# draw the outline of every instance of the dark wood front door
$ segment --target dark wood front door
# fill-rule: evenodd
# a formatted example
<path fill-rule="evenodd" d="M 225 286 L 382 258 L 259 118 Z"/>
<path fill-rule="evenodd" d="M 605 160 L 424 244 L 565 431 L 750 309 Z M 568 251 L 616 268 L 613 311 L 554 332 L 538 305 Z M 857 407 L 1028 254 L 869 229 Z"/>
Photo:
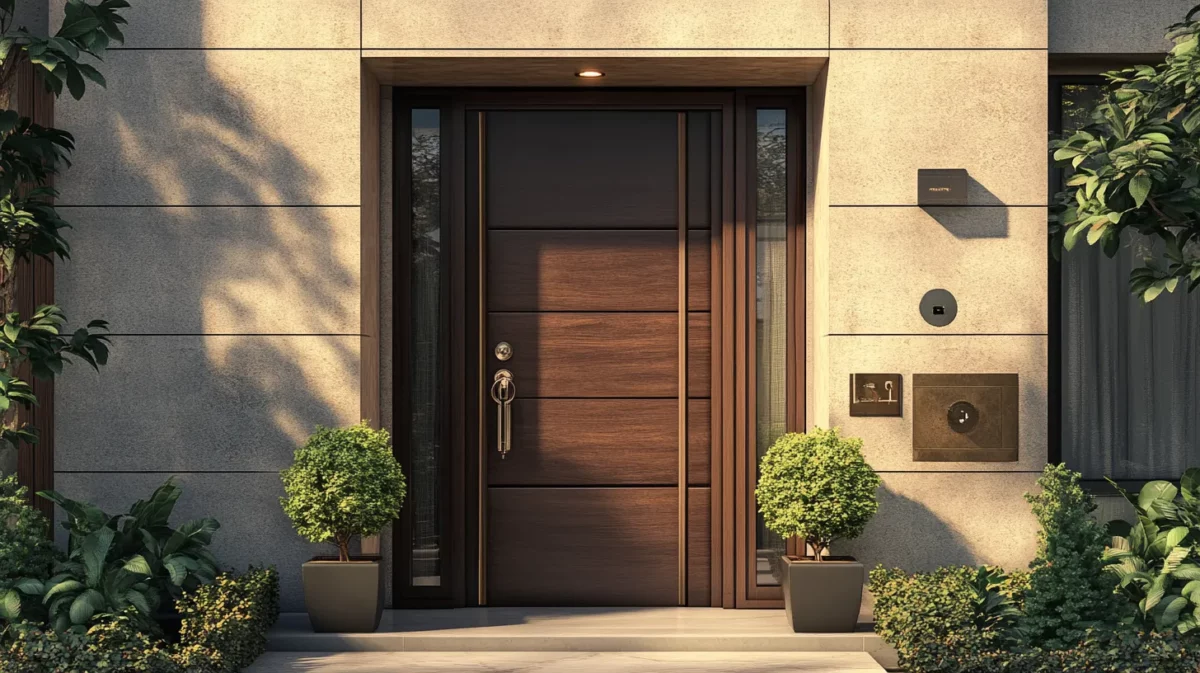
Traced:
<path fill-rule="evenodd" d="M 477 183 L 484 266 L 483 387 L 491 384 L 498 369 L 509 370 L 516 393 L 511 406 L 511 450 L 503 459 L 498 451 L 499 405 L 484 395 L 486 474 L 484 481 L 484 591 L 488 605 L 708 605 L 710 601 L 710 494 L 712 334 L 710 275 L 717 250 L 712 225 L 720 220 L 720 112 L 704 110 L 547 109 L 479 111 L 470 155 L 479 158 Z M 493 351 L 501 341 L 511 345 L 511 358 L 502 361 Z"/>

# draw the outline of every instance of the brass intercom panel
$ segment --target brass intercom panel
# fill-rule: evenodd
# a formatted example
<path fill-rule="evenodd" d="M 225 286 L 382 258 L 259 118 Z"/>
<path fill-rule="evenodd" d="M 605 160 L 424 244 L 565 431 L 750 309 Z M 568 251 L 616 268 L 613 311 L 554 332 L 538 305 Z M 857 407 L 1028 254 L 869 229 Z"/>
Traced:
<path fill-rule="evenodd" d="M 1010 462 L 1018 460 L 1019 438 L 1019 383 L 1017 374 L 914 374 L 912 387 L 913 407 L 913 460 L 947 462 Z"/>

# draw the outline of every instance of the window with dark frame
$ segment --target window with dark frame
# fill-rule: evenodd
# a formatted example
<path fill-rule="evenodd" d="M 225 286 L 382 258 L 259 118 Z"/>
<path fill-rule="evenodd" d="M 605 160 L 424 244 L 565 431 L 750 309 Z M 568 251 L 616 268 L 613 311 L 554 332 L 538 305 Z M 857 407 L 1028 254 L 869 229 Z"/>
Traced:
<path fill-rule="evenodd" d="M 1063 462 L 1089 480 L 1115 479 L 1135 482 L 1156 479 L 1176 479 L 1188 466 L 1200 464 L 1200 294 L 1165 294 L 1148 306 L 1129 292 L 1128 277 L 1154 243 L 1126 232 L 1117 256 L 1108 259 L 1097 247 L 1081 246 L 1050 261 L 1050 424 L 1050 461 Z M 1099 76 L 1052 77 L 1050 89 L 1050 129 L 1055 135 L 1080 129 L 1089 123 L 1091 108 L 1104 97 L 1105 81 Z M 1052 167 L 1050 178 L 1051 195 L 1061 189 L 1068 173 Z"/>

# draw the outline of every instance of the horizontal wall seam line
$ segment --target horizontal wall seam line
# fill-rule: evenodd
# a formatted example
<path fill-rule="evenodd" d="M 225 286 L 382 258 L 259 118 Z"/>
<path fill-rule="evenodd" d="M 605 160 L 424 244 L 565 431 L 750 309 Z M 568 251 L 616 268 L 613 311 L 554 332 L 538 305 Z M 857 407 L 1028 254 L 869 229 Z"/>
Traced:
<path fill-rule="evenodd" d="M 277 470 L 55 470 L 55 474 L 274 474 L 278 474 L 284 467 Z"/>
<path fill-rule="evenodd" d="M 956 206 L 944 205 L 891 204 L 829 204 L 829 208 L 911 208 L 934 209 L 954 209 L 977 208 L 1047 208 L 1050 206 L 1043 204 L 973 204 Z"/>
<path fill-rule="evenodd" d="M 678 52 L 699 51 L 755 52 L 824 51 L 1004 51 L 1027 52 L 1049 52 L 1049 47 L 831 47 L 823 45 L 819 46 L 749 47 L 656 47 L 652 46 L 620 47 L 484 47 L 477 46 L 451 47 L 424 46 L 420 47 L 365 47 L 360 50 L 366 52 L 378 51 L 413 52 L 445 51 L 449 52 L 464 51 L 514 52 L 553 52 L 558 51 L 567 52 L 590 51 L 619 52 L 632 51 L 636 52 L 653 51 Z"/>
<path fill-rule="evenodd" d="M 971 333 L 949 332 L 924 332 L 920 333 L 828 333 L 824 336 L 848 336 L 852 337 L 857 336 L 1045 336 L 1049 333 L 1044 332 L 1024 333 Z"/>
<path fill-rule="evenodd" d="M 124 51 L 128 52 L 149 51 L 305 51 L 334 52 L 342 51 L 347 52 L 358 52 L 362 49 L 356 46 L 346 47 L 283 47 L 249 46 L 203 47 L 175 46 L 177 47 L 124 47 L 108 48 L 107 51 Z"/>
<path fill-rule="evenodd" d="M 303 209 L 332 208 L 359 208 L 363 206 L 356 204 L 63 204 L 56 204 L 56 208 L 156 208 L 160 209 L 169 208 L 292 208 Z"/>
<path fill-rule="evenodd" d="M 105 336 L 114 337 L 348 337 L 371 338 L 371 335 L 352 333 L 109 333 Z"/>
<path fill-rule="evenodd" d="M 873 470 L 878 474 L 1041 474 L 1043 470 Z"/>

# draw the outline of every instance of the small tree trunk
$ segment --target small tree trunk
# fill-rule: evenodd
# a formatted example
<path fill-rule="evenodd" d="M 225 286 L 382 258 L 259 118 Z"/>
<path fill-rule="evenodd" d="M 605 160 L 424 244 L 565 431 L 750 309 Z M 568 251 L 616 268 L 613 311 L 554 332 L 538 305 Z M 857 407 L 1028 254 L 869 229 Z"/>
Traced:
<path fill-rule="evenodd" d="M 827 547 L 817 540 L 810 540 L 806 543 L 812 548 L 814 557 L 816 562 L 823 562 L 823 553 L 826 548 Z"/>
<path fill-rule="evenodd" d="M 350 558 L 349 552 L 350 536 L 339 536 L 336 538 L 336 542 L 339 553 L 339 561 L 344 562 L 348 562 Z"/>

